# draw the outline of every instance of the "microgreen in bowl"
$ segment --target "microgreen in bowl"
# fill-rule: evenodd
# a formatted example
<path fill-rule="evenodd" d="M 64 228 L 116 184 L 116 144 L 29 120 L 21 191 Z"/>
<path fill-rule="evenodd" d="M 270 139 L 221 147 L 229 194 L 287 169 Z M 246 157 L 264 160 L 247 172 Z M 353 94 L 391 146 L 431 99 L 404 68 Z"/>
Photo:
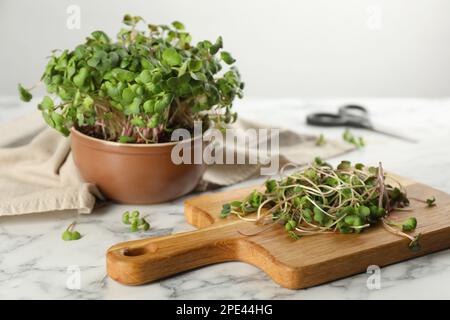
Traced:
<path fill-rule="evenodd" d="M 194 44 L 190 35 L 185 29 L 183 24 L 177 21 L 169 25 L 159 25 L 147 24 L 142 17 L 126 15 L 123 20 L 125 27 L 120 30 L 115 41 L 102 31 L 95 31 L 73 50 L 53 50 L 41 79 L 50 95 L 44 97 L 38 106 L 46 123 L 64 135 L 69 135 L 71 127 L 96 138 L 124 143 L 154 143 L 170 141 L 170 132 L 178 128 L 193 131 L 194 121 L 203 121 L 208 127 L 211 122 L 219 127 L 236 119 L 236 114 L 231 110 L 233 101 L 236 97 L 242 98 L 244 85 L 234 64 L 235 60 L 229 52 L 223 50 L 223 41 L 221 36 L 213 42 L 206 40 Z M 32 96 L 28 89 L 19 84 L 18 89 L 22 101 L 30 101 Z"/>

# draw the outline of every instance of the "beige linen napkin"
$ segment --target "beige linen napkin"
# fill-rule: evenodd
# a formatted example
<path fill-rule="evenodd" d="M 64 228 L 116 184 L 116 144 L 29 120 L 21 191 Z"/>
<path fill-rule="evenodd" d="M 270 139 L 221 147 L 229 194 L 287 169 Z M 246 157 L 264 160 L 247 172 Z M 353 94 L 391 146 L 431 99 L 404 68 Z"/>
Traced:
<path fill-rule="evenodd" d="M 94 185 L 84 182 L 81 178 L 70 154 L 70 139 L 64 137 L 54 130 L 46 127 L 39 113 L 34 113 L 0 126 L 0 215 L 13 215 L 53 211 L 71 210 L 80 213 L 91 213 L 97 198 L 102 199 L 101 195 Z M 280 165 L 291 162 L 299 165 L 308 163 L 318 156 L 324 159 L 344 153 L 354 149 L 351 145 L 337 141 L 328 141 L 326 145 L 319 147 L 315 145 L 316 137 L 309 135 L 302 135 L 289 130 L 280 130 L 279 143 Z M 197 190 L 204 190 L 214 187 L 228 185 L 259 176 L 260 165 L 210 165 L 204 176 L 204 180 Z M 255 128 L 264 128 L 264 126 L 243 120 L 239 120 L 233 127 L 242 129 Z M 237 153 L 245 151 L 237 149 Z"/>
<path fill-rule="evenodd" d="M 43 126 L 40 114 L 32 114 L 0 127 L 0 215 L 11 215 L 64 210 L 72 210 L 79 213 L 90 213 L 95 203 L 96 196 L 101 199 L 101 195 L 93 185 L 83 182 L 70 155 L 70 142 L 54 130 Z"/>

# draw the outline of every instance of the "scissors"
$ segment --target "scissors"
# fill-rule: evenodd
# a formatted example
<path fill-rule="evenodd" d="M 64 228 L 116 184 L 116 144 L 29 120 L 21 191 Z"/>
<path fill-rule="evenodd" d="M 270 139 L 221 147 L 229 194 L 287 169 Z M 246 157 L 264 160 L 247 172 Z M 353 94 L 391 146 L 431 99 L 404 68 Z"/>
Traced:
<path fill-rule="evenodd" d="M 358 105 L 344 105 L 338 109 L 338 114 L 328 113 L 314 113 L 307 116 L 307 124 L 318 126 L 330 127 L 341 126 L 360 128 L 366 129 L 375 132 L 416 144 L 417 140 L 388 131 L 374 127 L 370 120 L 368 111 L 365 107 Z"/>

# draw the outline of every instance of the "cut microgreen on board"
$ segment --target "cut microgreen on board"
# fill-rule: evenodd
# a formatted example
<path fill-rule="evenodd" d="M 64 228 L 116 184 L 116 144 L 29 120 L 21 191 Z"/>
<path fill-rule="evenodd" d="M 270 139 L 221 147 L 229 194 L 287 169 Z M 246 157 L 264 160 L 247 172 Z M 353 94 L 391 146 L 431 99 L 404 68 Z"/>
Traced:
<path fill-rule="evenodd" d="M 436 199 L 433 195 L 432 197 L 425 199 L 425 200 L 413 197 L 409 199 L 413 200 L 426 204 L 426 206 L 430 208 L 436 206 Z"/>
<path fill-rule="evenodd" d="M 145 217 L 140 217 L 140 212 L 136 210 L 135 210 L 130 213 L 129 211 L 124 212 L 122 216 L 122 223 L 123 223 L 130 226 L 130 231 L 132 232 L 136 232 L 139 230 L 146 231 L 150 229 L 150 225 L 147 221 Z"/>
<path fill-rule="evenodd" d="M 345 234 L 358 233 L 380 222 L 390 232 L 410 239 L 410 248 L 415 250 L 420 248 L 419 241 L 420 235 L 410 235 L 416 229 L 417 221 L 413 216 L 401 222 L 394 221 L 388 218 L 391 212 L 407 207 L 409 203 L 405 190 L 400 184 L 394 186 L 385 182 L 386 176 L 380 163 L 378 167 L 367 167 L 360 163 L 353 165 L 348 161 L 342 161 L 335 170 L 330 164 L 323 162 L 320 158 L 316 158 L 314 162 L 305 169 L 285 176 L 278 180 L 272 179 L 265 181 L 265 191 L 261 192 L 256 190 L 249 194 L 245 199 L 224 204 L 220 217 L 225 218 L 233 214 L 246 221 L 253 221 L 259 224 L 282 224 L 290 237 L 297 239 L 304 236 L 327 233 L 341 233 Z M 255 216 L 247 216 L 253 212 Z"/>
<path fill-rule="evenodd" d="M 72 222 L 62 234 L 62 236 L 61 236 L 64 241 L 69 241 L 78 240 L 82 238 L 81 234 L 77 231 L 72 230 L 75 228 L 76 222 L 75 220 L 74 222 Z"/>
<path fill-rule="evenodd" d="M 405 232 L 409 232 L 415 230 L 416 226 L 417 226 L 417 222 L 416 218 L 412 217 L 411 217 L 400 223 L 387 219 L 385 219 L 385 223 L 391 226 L 393 226 L 397 227 L 403 231 Z"/>
<path fill-rule="evenodd" d="M 354 145 L 357 148 L 361 148 L 365 147 L 365 140 L 362 138 L 364 137 L 358 137 L 358 138 L 353 135 L 349 129 L 346 129 L 343 134 L 343 140 Z"/>
<path fill-rule="evenodd" d="M 425 200 L 426 203 L 428 207 L 432 207 L 436 205 L 435 201 L 436 203 L 436 200 L 434 196 L 431 198 L 429 198 Z"/>

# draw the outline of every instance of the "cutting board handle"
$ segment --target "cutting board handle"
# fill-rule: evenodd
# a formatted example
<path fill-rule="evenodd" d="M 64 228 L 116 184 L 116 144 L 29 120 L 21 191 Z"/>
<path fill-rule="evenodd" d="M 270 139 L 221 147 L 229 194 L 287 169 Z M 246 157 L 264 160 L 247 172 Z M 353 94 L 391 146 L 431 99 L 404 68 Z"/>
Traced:
<path fill-rule="evenodd" d="M 237 241 L 243 237 L 238 231 L 235 223 L 216 225 L 195 231 L 160 237 L 131 241 L 118 244 L 110 248 L 107 253 L 107 271 L 109 276 L 118 282 L 129 285 L 137 285 L 157 280 L 181 272 L 207 265 L 225 261 L 235 260 Z"/>

